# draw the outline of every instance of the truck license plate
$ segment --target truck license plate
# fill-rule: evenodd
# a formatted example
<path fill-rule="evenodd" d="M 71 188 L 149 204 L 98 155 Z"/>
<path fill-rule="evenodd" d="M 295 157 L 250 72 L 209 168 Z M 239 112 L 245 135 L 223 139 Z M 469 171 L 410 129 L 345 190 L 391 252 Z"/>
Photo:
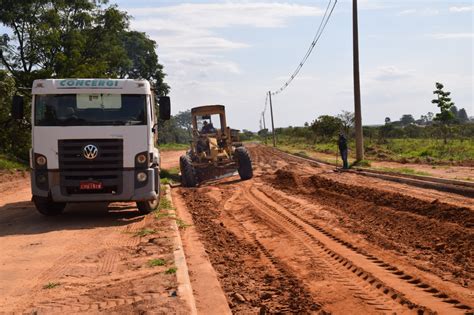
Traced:
<path fill-rule="evenodd" d="M 80 190 L 99 190 L 103 188 L 102 182 L 89 181 L 87 182 L 81 182 L 80 185 Z"/>

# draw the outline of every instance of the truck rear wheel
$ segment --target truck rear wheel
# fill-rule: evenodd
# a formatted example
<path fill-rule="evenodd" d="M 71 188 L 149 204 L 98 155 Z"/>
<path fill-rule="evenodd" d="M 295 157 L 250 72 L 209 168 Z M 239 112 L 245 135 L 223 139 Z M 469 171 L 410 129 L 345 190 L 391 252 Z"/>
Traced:
<path fill-rule="evenodd" d="M 197 185 L 196 171 L 192 163 L 191 157 L 188 155 L 184 155 L 180 157 L 180 160 L 181 182 L 183 187 L 196 187 Z"/>
<path fill-rule="evenodd" d="M 238 167 L 238 172 L 242 180 L 247 180 L 252 178 L 253 176 L 252 164 L 251 161 L 250 156 L 248 152 L 245 147 L 239 147 L 235 149 L 234 153 L 237 161 Z"/>
<path fill-rule="evenodd" d="M 66 205 L 66 203 L 62 202 L 53 202 L 50 198 L 37 196 L 33 196 L 32 200 L 33 200 L 34 203 L 37 210 L 42 214 L 47 216 L 51 216 L 58 215 L 62 213 Z"/>

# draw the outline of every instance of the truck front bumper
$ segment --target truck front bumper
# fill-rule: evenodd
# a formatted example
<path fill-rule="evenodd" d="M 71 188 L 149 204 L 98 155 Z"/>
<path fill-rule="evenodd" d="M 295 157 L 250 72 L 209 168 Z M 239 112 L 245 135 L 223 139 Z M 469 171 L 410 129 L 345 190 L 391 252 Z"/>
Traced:
<path fill-rule="evenodd" d="M 32 194 L 41 197 L 49 197 L 55 202 L 90 202 L 113 201 L 146 201 L 158 198 L 159 192 L 159 182 L 158 169 L 150 168 L 143 170 L 130 169 L 118 171 L 114 175 L 118 178 L 114 181 L 108 178 L 103 180 L 105 187 L 111 187 L 100 191 L 80 191 L 79 188 L 80 179 L 74 179 L 74 176 L 67 176 L 59 170 L 31 170 L 31 180 Z M 145 172 L 147 175 L 147 180 L 141 183 L 136 180 L 136 176 L 137 172 Z M 76 178 L 81 178 L 77 174 Z"/>

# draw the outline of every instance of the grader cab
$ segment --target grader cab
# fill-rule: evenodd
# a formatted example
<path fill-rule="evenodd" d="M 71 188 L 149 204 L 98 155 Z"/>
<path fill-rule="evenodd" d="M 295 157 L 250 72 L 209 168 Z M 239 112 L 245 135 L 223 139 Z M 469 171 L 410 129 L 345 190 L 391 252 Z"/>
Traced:
<path fill-rule="evenodd" d="M 208 105 L 193 108 L 191 109 L 193 133 L 193 137 L 190 150 L 184 155 L 180 157 L 180 165 L 182 185 L 185 187 L 195 187 L 201 182 L 206 180 L 213 179 L 226 174 L 231 173 L 237 170 L 242 180 L 246 180 L 252 178 L 253 174 L 251 160 L 248 151 L 242 145 L 238 138 L 238 130 L 232 129 L 227 126 L 226 120 L 225 107 L 222 105 Z"/>

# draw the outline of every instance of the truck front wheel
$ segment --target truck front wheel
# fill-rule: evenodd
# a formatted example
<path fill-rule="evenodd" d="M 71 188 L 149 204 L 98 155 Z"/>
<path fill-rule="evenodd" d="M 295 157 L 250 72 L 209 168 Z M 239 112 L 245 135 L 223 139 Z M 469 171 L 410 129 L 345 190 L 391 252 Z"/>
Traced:
<path fill-rule="evenodd" d="M 34 203 L 37 210 L 42 214 L 47 216 L 51 216 L 58 215 L 62 213 L 66 205 L 66 203 L 62 202 L 53 202 L 50 198 L 37 196 L 33 196 L 33 198 L 32 199 Z"/>
<path fill-rule="evenodd" d="M 160 181 L 159 170 L 155 168 L 154 172 L 155 190 L 157 197 L 156 199 L 147 201 L 140 201 L 136 203 L 138 209 L 141 214 L 148 214 L 156 210 L 159 204 L 160 196 Z"/>
<path fill-rule="evenodd" d="M 158 207 L 159 201 L 159 196 L 157 199 L 146 201 L 137 202 L 137 207 L 140 213 L 144 214 L 148 214 L 153 211 Z"/>

